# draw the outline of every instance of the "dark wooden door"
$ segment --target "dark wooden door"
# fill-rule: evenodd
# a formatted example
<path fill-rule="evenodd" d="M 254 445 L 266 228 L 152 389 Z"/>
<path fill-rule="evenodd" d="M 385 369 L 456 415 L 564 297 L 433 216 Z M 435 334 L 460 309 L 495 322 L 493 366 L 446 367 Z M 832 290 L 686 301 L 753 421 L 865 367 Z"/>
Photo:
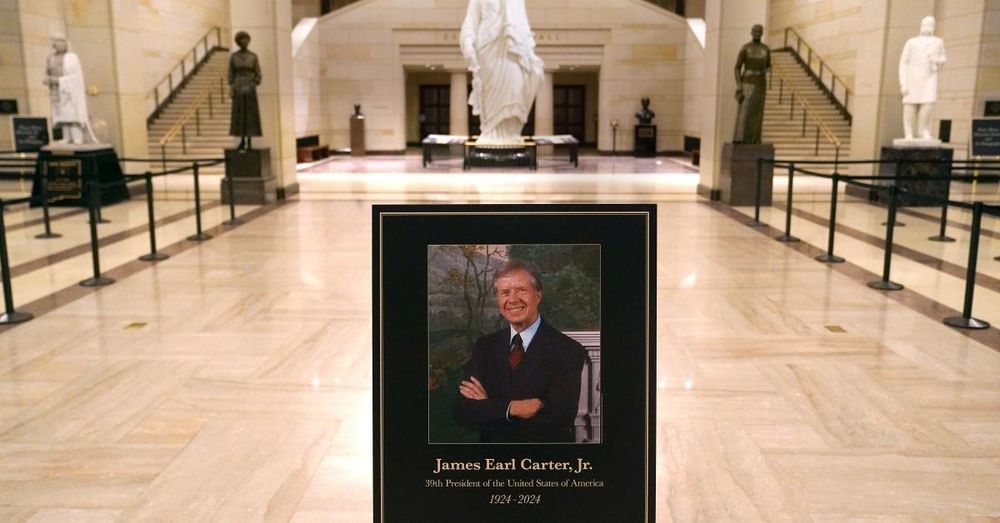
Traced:
<path fill-rule="evenodd" d="M 430 134 L 449 134 L 450 126 L 450 85 L 420 85 L 420 110 L 419 115 L 421 140 Z"/>
<path fill-rule="evenodd" d="M 553 120 L 555 134 L 570 134 L 582 143 L 585 137 L 585 86 L 579 85 L 566 85 L 553 87 Z"/>

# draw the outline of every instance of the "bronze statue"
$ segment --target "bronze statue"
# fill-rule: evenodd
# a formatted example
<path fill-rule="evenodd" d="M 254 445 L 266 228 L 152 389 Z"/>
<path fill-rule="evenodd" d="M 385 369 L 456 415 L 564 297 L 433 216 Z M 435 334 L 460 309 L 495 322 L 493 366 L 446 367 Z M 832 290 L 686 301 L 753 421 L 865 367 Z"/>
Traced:
<path fill-rule="evenodd" d="M 241 31 L 235 35 L 235 41 L 240 49 L 231 55 L 228 73 L 228 80 L 232 102 L 232 109 L 229 135 L 240 137 L 239 149 L 251 149 L 251 139 L 255 136 L 262 136 L 261 123 L 256 88 L 261 82 L 261 72 L 257 55 L 247 49 L 251 39 L 248 33 Z"/>
<path fill-rule="evenodd" d="M 734 143 L 761 143 L 766 93 L 766 77 L 771 65 L 770 49 L 760 41 L 763 34 L 763 27 L 759 24 L 755 24 L 751 32 L 753 40 L 742 47 L 739 53 L 735 67 L 735 72 L 737 85 L 736 98 L 740 103 L 734 136 Z"/>
<path fill-rule="evenodd" d="M 635 114 L 635 116 L 638 120 L 640 125 L 650 125 L 653 118 L 655 118 L 655 113 L 649 109 L 650 99 L 647 97 L 643 97 L 641 100 L 642 107 L 642 111 Z"/>

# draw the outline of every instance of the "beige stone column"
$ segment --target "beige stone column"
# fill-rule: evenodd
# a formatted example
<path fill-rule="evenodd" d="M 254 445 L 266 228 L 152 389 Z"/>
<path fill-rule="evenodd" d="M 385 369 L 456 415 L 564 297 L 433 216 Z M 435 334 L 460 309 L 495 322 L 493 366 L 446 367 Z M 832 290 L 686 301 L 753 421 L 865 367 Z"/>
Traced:
<path fill-rule="evenodd" d="M 65 25 L 70 47 L 80 58 L 88 93 L 88 109 L 91 122 L 96 125 L 102 121 L 106 123 L 108 139 L 121 157 L 148 157 L 148 140 L 146 122 L 149 107 L 145 100 L 144 64 L 141 28 L 136 22 L 139 18 L 139 3 L 110 0 L 86 1 L 82 0 L 67 0 L 65 4 Z M 129 165 L 130 171 L 137 166 Z"/>
<path fill-rule="evenodd" d="M 888 0 L 872 0 L 863 2 L 859 30 L 855 38 L 859 38 L 858 56 L 866 58 L 857 62 L 855 78 L 855 88 L 849 107 L 853 117 L 851 137 L 851 159 L 867 160 L 880 158 L 881 146 L 891 144 L 892 139 L 902 137 L 902 107 L 898 71 L 899 58 L 906 41 L 919 33 L 920 22 L 923 17 L 935 14 L 935 0 L 908 0 L 904 2 L 895 2 Z M 854 174 L 872 174 L 873 168 L 855 169 Z"/>
<path fill-rule="evenodd" d="M 456 135 L 469 135 L 468 108 L 468 81 L 467 74 L 465 70 L 451 72 L 449 130 L 449 134 Z"/>
<path fill-rule="evenodd" d="M 550 135 L 554 134 L 554 122 L 553 75 L 551 72 L 545 71 L 544 79 L 536 96 L 535 105 L 535 135 Z"/>
<path fill-rule="evenodd" d="M 293 57 L 291 47 L 291 0 L 241 0 L 230 4 L 231 35 L 244 30 L 251 36 L 250 50 L 257 54 L 261 67 L 262 81 L 257 90 L 263 137 L 254 140 L 254 147 L 270 147 L 271 172 L 275 176 L 279 194 L 289 196 L 298 193 L 296 166 Z M 230 47 L 235 47 L 235 43 L 229 42 Z"/>
<path fill-rule="evenodd" d="M 718 189 L 720 168 L 719 162 L 723 143 L 732 141 L 739 102 L 735 100 L 736 83 L 734 69 L 738 52 L 743 45 L 751 40 L 750 32 L 753 25 L 767 23 L 768 0 L 743 0 L 736 2 L 725 0 L 706 0 L 705 4 L 707 32 L 704 54 L 703 93 L 701 100 L 701 171 L 698 189 L 699 194 L 707 196 L 710 190 Z"/>

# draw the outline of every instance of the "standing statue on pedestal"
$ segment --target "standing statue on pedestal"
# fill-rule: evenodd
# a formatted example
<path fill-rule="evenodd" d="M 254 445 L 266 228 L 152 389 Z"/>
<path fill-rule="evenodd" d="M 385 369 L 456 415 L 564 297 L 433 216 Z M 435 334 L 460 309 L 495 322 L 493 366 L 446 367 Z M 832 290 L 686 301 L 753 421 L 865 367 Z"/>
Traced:
<path fill-rule="evenodd" d="M 47 58 L 44 84 L 50 88 L 51 106 L 53 127 L 61 128 L 62 134 L 61 143 L 68 144 L 97 143 L 90 127 L 84 79 L 79 58 L 76 54 L 70 51 L 68 41 L 64 35 L 58 34 L 51 37 L 53 52 Z"/>
<path fill-rule="evenodd" d="M 929 15 L 922 20 L 919 35 L 909 39 L 904 46 L 899 63 L 899 77 L 903 107 L 904 142 L 915 140 L 914 123 L 916 123 L 916 139 L 923 141 L 935 141 L 930 132 L 930 121 L 931 111 L 937 97 L 938 71 L 946 61 L 945 49 L 942 39 L 933 35 L 935 27 L 935 19 Z"/>
<path fill-rule="evenodd" d="M 481 133 L 477 144 L 520 142 L 522 130 L 544 77 L 543 62 L 534 53 L 535 44 L 526 13 L 524 0 L 470 0 L 460 34 L 461 50 L 473 75 L 472 89 L 469 100 L 474 115 L 479 115 Z"/>
<path fill-rule="evenodd" d="M 253 137 L 262 135 L 256 87 L 260 84 L 262 76 L 257 55 L 247 49 L 251 39 L 248 33 L 241 31 L 235 35 L 235 41 L 240 49 L 231 55 L 228 72 L 228 80 L 232 102 L 232 109 L 229 135 L 240 137 L 239 149 L 252 149 L 251 141 Z"/>
<path fill-rule="evenodd" d="M 766 78 L 771 65 L 771 57 L 770 48 L 761 42 L 763 28 L 759 23 L 752 27 L 752 41 L 744 45 L 739 52 L 735 68 L 735 73 L 737 85 L 736 98 L 739 103 L 739 108 L 733 142 L 759 144 L 762 140 L 762 131 L 766 93 Z"/>

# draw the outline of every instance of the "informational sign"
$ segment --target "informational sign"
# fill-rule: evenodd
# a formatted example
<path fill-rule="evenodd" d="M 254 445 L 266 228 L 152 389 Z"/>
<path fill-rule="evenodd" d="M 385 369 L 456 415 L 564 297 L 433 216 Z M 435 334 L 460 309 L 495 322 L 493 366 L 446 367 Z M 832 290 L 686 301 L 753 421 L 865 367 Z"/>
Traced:
<path fill-rule="evenodd" d="M 82 199 L 83 193 L 82 160 L 78 159 L 70 159 L 68 160 L 48 160 L 43 162 L 45 175 L 47 182 L 47 191 L 50 203 L 66 199 Z"/>
<path fill-rule="evenodd" d="M 18 101 L 15 99 L 0 99 L 0 114 L 18 114 Z"/>
<path fill-rule="evenodd" d="M 655 522 L 656 337 L 655 332 L 656 209 L 647 205 L 565 205 L 379 206 L 373 207 L 374 283 L 374 518 L 375 522 L 590 521 Z"/>
<path fill-rule="evenodd" d="M 44 117 L 11 117 L 12 135 L 14 139 L 15 150 L 18 152 L 37 152 L 44 146 L 49 144 L 48 119 Z"/>
<path fill-rule="evenodd" d="M 985 104 L 984 116 L 989 117 L 1000 116 L 1000 100 L 987 100 Z"/>
<path fill-rule="evenodd" d="M 972 122 L 972 156 L 1000 156 L 1000 119 L 974 119 Z"/>

